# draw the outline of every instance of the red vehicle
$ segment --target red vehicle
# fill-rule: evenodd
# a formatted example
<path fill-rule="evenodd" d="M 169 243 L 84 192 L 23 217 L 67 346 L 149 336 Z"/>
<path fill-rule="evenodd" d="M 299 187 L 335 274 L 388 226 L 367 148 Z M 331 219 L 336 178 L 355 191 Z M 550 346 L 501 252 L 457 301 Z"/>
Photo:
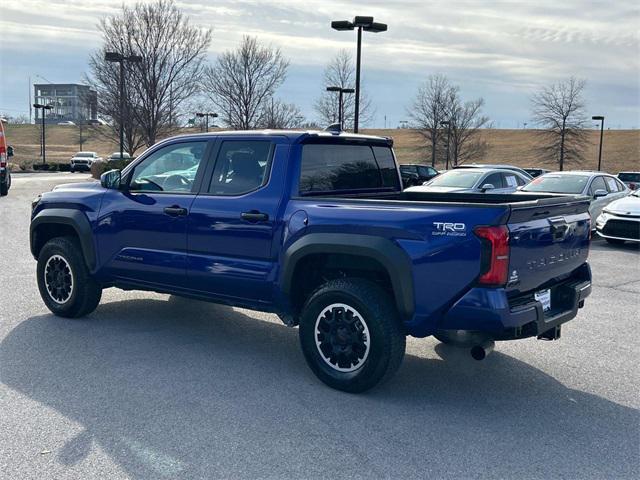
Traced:
<path fill-rule="evenodd" d="M 0 196 L 4 196 L 8 194 L 8 191 L 11 185 L 11 177 L 8 162 L 8 158 L 13 156 L 13 147 L 7 145 L 3 125 L 4 121 L 0 121 Z"/>

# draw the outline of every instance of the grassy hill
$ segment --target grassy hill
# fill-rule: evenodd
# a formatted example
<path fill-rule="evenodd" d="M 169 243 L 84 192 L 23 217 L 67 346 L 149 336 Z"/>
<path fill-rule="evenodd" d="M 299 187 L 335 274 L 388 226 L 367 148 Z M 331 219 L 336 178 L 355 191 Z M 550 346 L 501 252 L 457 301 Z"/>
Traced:
<path fill-rule="evenodd" d="M 557 165 L 541 161 L 536 154 L 536 145 L 538 141 L 537 130 L 522 130 L 487 129 L 482 131 L 483 138 L 488 142 L 489 148 L 484 163 L 506 163 L 521 166 L 536 166 L 554 169 Z M 603 169 L 613 173 L 623 170 L 640 170 L 640 130 L 609 130 L 604 132 L 603 151 Z M 396 154 L 401 163 L 427 163 L 430 159 L 430 154 L 419 132 L 411 129 L 374 129 L 362 131 L 366 133 L 393 137 Z M 6 135 L 9 143 L 15 147 L 16 154 L 11 162 L 28 168 L 32 163 L 39 161 L 40 149 L 40 131 L 37 125 L 5 125 Z M 54 126 L 46 127 L 47 162 L 68 162 L 71 156 L 79 150 L 79 142 L 78 128 L 73 126 Z M 117 143 L 107 139 L 104 130 L 102 134 L 94 131 L 85 132 L 86 141 L 83 146 L 83 150 L 96 151 L 101 155 L 107 155 L 119 149 Z M 590 143 L 586 151 L 585 160 L 582 164 L 569 164 L 566 169 L 595 169 L 597 165 L 599 131 L 589 131 Z M 444 159 L 440 159 L 436 167 L 443 168 Z M 185 129 L 184 133 L 196 130 Z"/>

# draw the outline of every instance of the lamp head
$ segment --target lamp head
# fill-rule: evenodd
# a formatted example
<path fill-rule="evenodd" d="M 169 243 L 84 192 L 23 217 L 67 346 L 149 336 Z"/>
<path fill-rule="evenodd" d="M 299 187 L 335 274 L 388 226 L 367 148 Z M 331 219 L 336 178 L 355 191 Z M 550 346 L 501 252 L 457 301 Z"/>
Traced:
<path fill-rule="evenodd" d="M 331 23 L 331 27 L 336 30 L 340 31 L 353 30 L 354 28 L 354 24 L 348 21 L 332 21 Z"/>

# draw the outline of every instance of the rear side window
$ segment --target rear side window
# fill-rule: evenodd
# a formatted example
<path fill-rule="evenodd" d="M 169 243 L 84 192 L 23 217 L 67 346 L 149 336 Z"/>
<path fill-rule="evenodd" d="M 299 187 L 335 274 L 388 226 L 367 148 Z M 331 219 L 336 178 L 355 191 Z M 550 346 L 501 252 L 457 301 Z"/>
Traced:
<path fill-rule="evenodd" d="M 504 173 L 503 176 L 504 187 L 508 188 L 509 187 L 515 188 L 519 185 L 518 182 L 518 178 L 516 175 L 508 173 Z"/>
<path fill-rule="evenodd" d="M 215 195 L 239 195 L 253 191 L 264 185 L 268 179 L 268 174 L 272 148 L 271 141 L 247 141 L 233 140 L 223 142 L 218 155 L 208 193 Z"/>
<path fill-rule="evenodd" d="M 618 192 L 619 190 L 616 180 L 612 177 L 605 177 L 606 182 L 609 190 L 611 192 Z"/>
<path fill-rule="evenodd" d="M 398 184 L 397 173 L 394 173 L 395 177 L 391 180 L 391 170 L 395 171 L 395 165 L 390 149 L 365 145 L 333 144 L 304 144 L 302 150 L 301 171 L 299 187 L 300 193 L 321 192 L 347 190 L 370 189 Z M 374 147 L 377 151 L 374 156 Z M 379 157 L 377 162 L 375 156 Z"/>

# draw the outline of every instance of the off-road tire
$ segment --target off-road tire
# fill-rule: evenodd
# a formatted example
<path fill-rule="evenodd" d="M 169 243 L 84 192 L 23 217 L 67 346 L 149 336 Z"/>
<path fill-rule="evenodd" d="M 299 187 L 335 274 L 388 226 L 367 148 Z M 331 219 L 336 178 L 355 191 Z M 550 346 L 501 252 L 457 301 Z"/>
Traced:
<path fill-rule="evenodd" d="M 57 237 L 50 240 L 44 245 L 39 254 L 37 268 L 37 281 L 41 297 L 51 312 L 58 316 L 70 318 L 82 317 L 94 311 L 100 302 L 102 291 L 100 284 L 90 275 L 85 262 L 80 245 L 77 239 L 73 237 Z M 50 293 L 51 282 L 48 287 L 45 277 L 49 260 L 65 267 L 63 271 L 69 270 L 72 281 L 72 286 L 66 299 L 67 293 L 63 293 L 57 302 L 53 297 L 54 293 Z"/>
<path fill-rule="evenodd" d="M 333 388 L 352 393 L 364 392 L 392 377 L 401 364 L 405 352 L 406 337 L 397 311 L 388 293 L 374 283 L 362 279 L 346 278 L 328 281 L 311 294 L 304 305 L 300 319 L 299 336 L 302 349 L 307 363 L 316 376 L 323 382 Z M 368 330 L 369 348 L 360 366 L 351 366 L 355 371 L 338 371 L 339 365 L 331 366 L 327 357 L 316 343 L 321 338 L 316 329 L 321 321 L 323 311 L 334 305 L 345 305 L 357 313 L 363 318 L 356 321 L 359 327 L 365 326 Z"/>
<path fill-rule="evenodd" d="M 5 196 L 8 194 L 9 186 L 8 182 L 9 181 L 0 183 L 0 196 Z"/>

